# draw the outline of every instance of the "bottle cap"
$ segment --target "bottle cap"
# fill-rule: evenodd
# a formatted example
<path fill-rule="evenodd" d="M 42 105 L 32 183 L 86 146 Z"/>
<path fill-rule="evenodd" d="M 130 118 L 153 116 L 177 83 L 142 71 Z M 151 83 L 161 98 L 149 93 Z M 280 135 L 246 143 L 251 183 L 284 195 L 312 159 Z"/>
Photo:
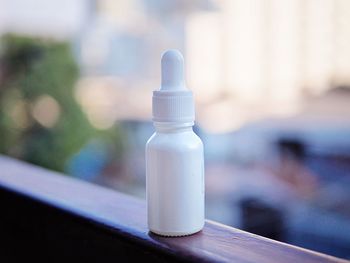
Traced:
<path fill-rule="evenodd" d="M 186 88 L 184 77 L 184 60 L 182 54 L 177 50 L 169 50 L 164 52 L 161 59 L 161 85 L 160 89 L 153 92 L 152 105 L 153 103 L 153 122 L 194 122 L 195 113 L 194 110 L 194 101 L 192 92 Z"/>

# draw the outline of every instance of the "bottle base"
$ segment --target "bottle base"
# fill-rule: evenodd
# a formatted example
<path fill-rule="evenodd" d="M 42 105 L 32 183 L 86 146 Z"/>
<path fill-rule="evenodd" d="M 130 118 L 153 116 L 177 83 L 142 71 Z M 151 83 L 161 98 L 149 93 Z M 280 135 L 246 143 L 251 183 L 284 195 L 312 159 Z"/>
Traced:
<path fill-rule="evenodd" d="M 170 232 L 164 231 L 159 231 L 150 229 L 151 232 L 157 235 L 165 237 L 180 237 L 192 235 L 199 232 L 204 228 L 202 227 L 199 228 L 192 231 L 184 232 L 176 232 L 168 231 Z"/>

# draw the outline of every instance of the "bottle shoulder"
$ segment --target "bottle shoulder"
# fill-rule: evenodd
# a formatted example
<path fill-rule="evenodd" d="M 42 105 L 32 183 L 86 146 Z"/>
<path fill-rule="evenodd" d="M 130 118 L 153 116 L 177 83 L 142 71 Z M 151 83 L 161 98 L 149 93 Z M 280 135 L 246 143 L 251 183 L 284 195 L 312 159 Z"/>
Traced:
<path fill-rule="evenodd" d="M 167 149 L 179 150 L 192 149 L 203 148 L 203 145 L 201 140 L 192 130 L 191 132 L 175 133 L 160 133 L 156 132 L 151 136 L 146 145 L 146 148 Z"/>

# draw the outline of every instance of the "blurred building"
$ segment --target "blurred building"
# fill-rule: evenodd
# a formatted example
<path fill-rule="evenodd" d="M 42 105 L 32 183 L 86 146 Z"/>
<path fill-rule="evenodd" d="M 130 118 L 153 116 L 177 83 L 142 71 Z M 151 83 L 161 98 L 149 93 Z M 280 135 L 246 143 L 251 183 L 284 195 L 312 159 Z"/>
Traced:
<path fill-rule="evenodd" d="M 207 12 L 197 12 L 190 16 L 187 23 L 186 44 L 189 84 L 194 90 L 199 101 L 205 105 L 199 115 L 202 125 L 213 131 L 232 130 L 248 120 L 260 119 L 267 116 L 290 115 L 298 112 L 310 95 L 318 95 L 333 86 L 350 83 L 350 11 L 350 1 L 311 1 L 294 1 L 282 0 L 252 1 L 228 0 L 226 1 L 217 1 L 218 10 Z"/>
<path fill-rule="evenodd" d="M 237 128 L 248 122 L 274 116 L 290 116 L 300 111 L 311 96 L 316 96 L 332 87 L 350 83 L 350 29 L 350 4 L 347 0 L 297 1 L 284 0 L 248 1 L 241 0 L 195 1 L 119 1 L 103 0 L 51 1 L 33 0 L 27 1 L 13 0 L 0 0 L 0 33 L 10 32 L 32 34 L 50 38 L 66 38 L 71 40 L 84 77 L 78 88 L 90 90 L 78 94 L 98 93 L 104 93 L 106 86 L 112 96 L 127 100 L 131 91 L 137 103 L 125 103 L 124 110 L 118 109 L 118 100 L 108 101 L 109 109 L 105 112 L 116 111 L 107 117 L 108 113 L 95 113 L 100 106 L 95 103 L 86 103 L 87 99 L 79 98 L 84 101 L 83 106 L 93 123 L 100 128 L 109 128 L 116 120 L 127 119 L 150 119 L 150 99 L 144 101 L 144 97 L 159 86 L 159 59 L 162 51 L 168 48 L 178 48 L 184 52 L 187 64 L 187 77 L 189 87 L 194 91 L 198 106 L 198 121 L 201 127 L 211 132 L 226 132 Z"/>

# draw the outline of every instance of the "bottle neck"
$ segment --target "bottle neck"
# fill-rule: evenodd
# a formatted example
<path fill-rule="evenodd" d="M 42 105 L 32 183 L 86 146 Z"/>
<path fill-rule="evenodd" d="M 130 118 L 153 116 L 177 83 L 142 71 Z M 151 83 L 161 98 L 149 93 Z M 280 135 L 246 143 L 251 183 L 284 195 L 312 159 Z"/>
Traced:
<path fill-rule="evenodd" d="M 155 122 L 153 123 L 156 130 L 156 132 L 163 133 L 175 133 L 184 132 L 193 131 L 192 128 L 194 124 L 194 122 L 179 123 L 167 122 Z"/>

